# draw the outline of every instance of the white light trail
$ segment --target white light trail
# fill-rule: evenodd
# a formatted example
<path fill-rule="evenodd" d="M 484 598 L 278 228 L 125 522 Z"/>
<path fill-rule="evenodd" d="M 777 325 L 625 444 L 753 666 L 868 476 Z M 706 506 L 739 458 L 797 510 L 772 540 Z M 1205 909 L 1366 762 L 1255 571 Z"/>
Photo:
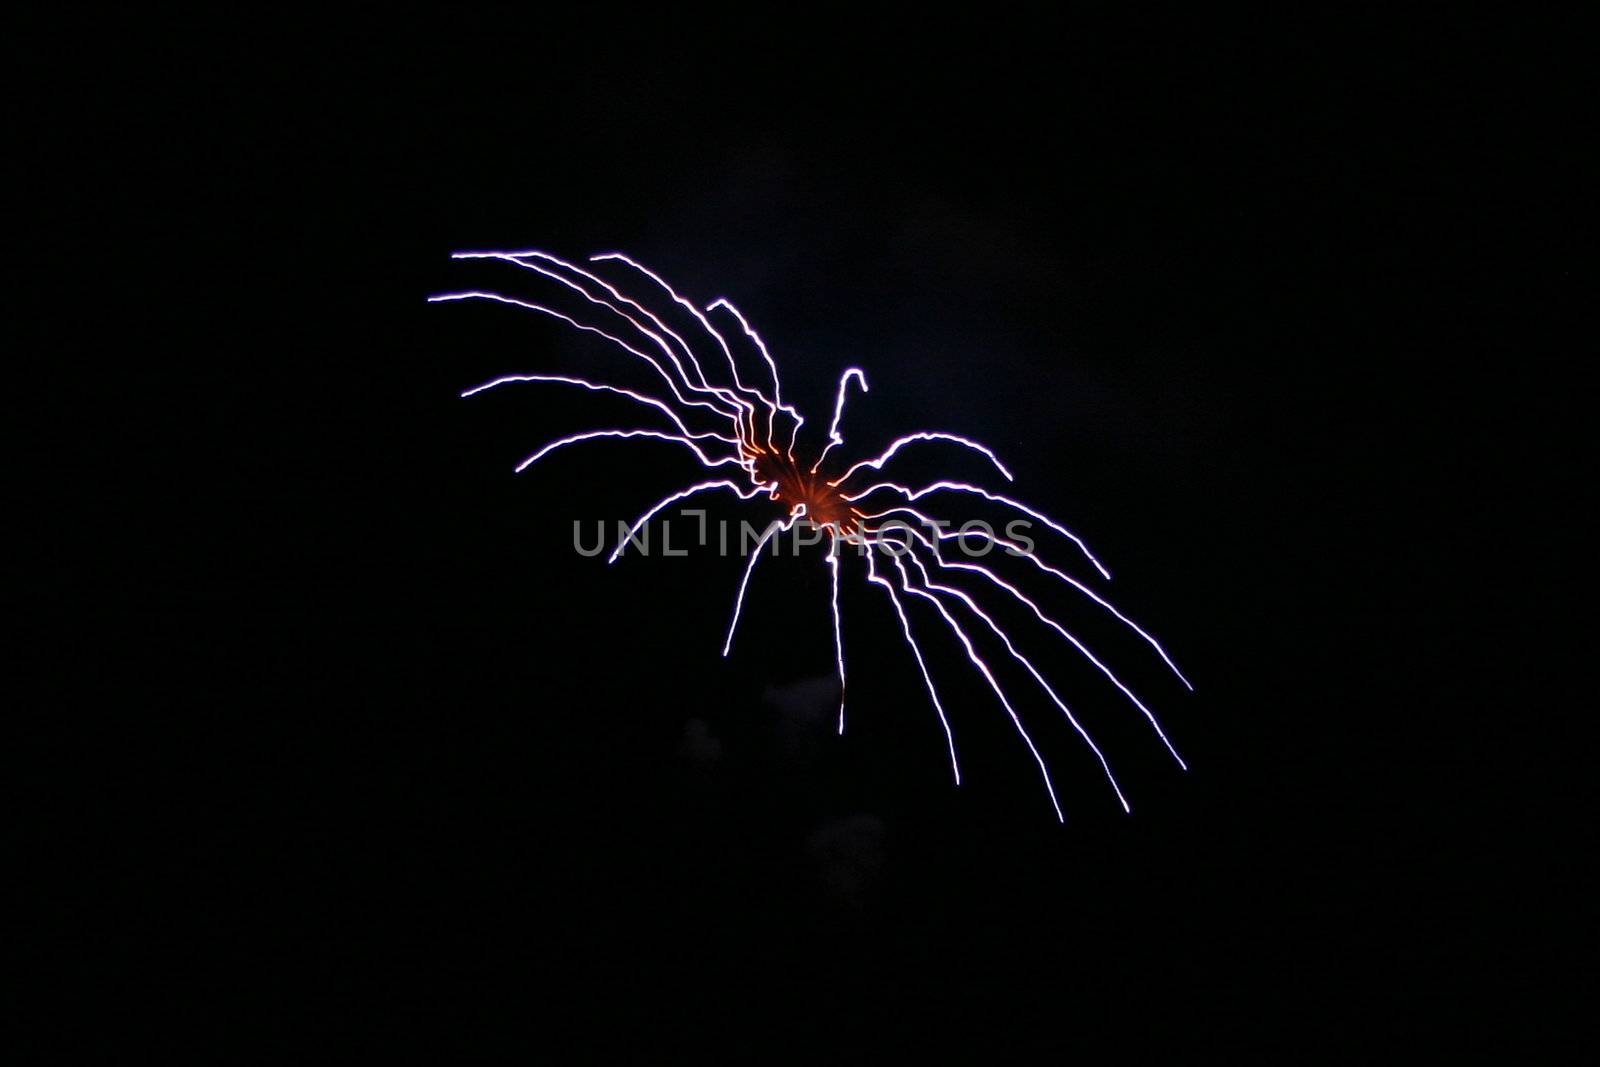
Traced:
<path fill-rule="evenodd" d="M 667 506 L 696 494 L 716 488 L 726 488 L 732 491 L 742 499 L 747 500 L 769 489 L 768 485 L 758 485 L 747 490 L 742 489 L 736 482 L 725 479 L 699 483 L 673 493 L 659 501 L 638 518 L 627 530 L 625 535 L 620 539 L 617 547 L 608 558 L 607 563 L 614 563 L 621 554 L 625 546 L 648 521 Z"/>
<path fill-rule="evenodd" d="M 853 378 L 857 381 L 863 394 L 870 392 L 865 373 L 860 368 L 849 367 L 841 375 L 837 389 L 835 406 L 828 433 L 828 441 L 811 469 L 811 473 L 815 474 L 829 451 L 834 447 L 845 442 L 837 430 L 845 407 L 847 384 Z M 791 459 L 793 441 L 791 441 Z"/>
<path fill-rule="evenodd" d="M 775 403 L 758 390 L 747 386 L 741 381 L 733 354 L 725 339 L 694 304 L 680 295 L 660 276 L 623 253 L 611 252 L 590 257 L 590 262 L 618 261 L 649 278 L 690 314 L 717 343 L 725 356 L 736 389 L 745 393 L 751 393 L 764 402 L 770 404 Z M 742 403 L 748 410 L 753 438 L 754 430 L 755 407 L 747 400 Z"/>
<path fill-rule="evenodd" d="M 695 439 L 714 439 L 736 447 L 740 444 L 736 438 L 706 431 L 693 432 L 686 426 L 679 414 L 659 399 L 624 388 L 573 377 L 549 375 L 505 375 L 463 391 L 460 395 L 464 399 L 505 384 L 522 383 L 557 383 L 575 385 L 593 391 L 600 391 L 618 394 L 657 408 L 663 412 L 685 436 Z"/>
<path fill-rule="evenodd" d="M 805 513 L 801 510 L 782 523 L 775 521 L 770 524 L 755 545 L 750 554 L 740 583 L 722 654 L 724 658 L 728 657 L 739 619 L 750 577 L 766 543 L 780 531 L 787 531 Z"/>
<path fill-rule="evenodd" d="M 1022 723 L 1020 718 L 986 663 L 977 653 L 965 631 L 937 597 L 911 586 L 903 564 L 898 556 L 890 557 L 900 574 L 902 591 L 921 597 L 932 603 L 959 640 L 973 665 L 978 669 L 1000 701 L 1037 763 L 1054 811 L 1059 821 L 1065 820 L 1051 780 L 1048 768 Z"/>
<path fill-rule="evenodd" d="M 908 618 L 892 584 L 877 574 L 873 554 L 869 549 L 865 557 L 868 565 L 868 581 L 881 586 L 887 593 L 901 624 L 905 639 L 913 654 L 946 737 L 955 784 L 959 786 L 961 781 L 960 772 L 952 730 L 938 695 L 920 648 L 912 632 Z"/>
<path fill-rule="evenodd" d="M 983 566 L 974 564 L 945 561 L 935 543 L 911 527 L 897 527 L 895 531 L 903 531 L 920 541 L 932 551 L 936 565 L 944 569 L 956 569 L 978 573 L 992 583 L 1008 592 L 1012 597 L 1030 608 L 1038 619 L 1065 639 L 1106 677 L 1143 714 L 1162 743 L 1181 768 L 1187 771 L 1188 766 L 1169 739 L 1156 716 L 1118 676 L 1108 667 L 1079 639 L 1054 619 L 1045 614 L 1039 606 L 1014 586 Z M 936 534 L 940 539 L 960 534 Z"/>
<path fill-rule="evenodd" d="M 1132 810 L 1103 752 L 1054 689 L 1028 658 L 1018 651 L 1005 631 L 964 591 L 932 581 L 920 559 L 911 551 L 907 555 L 919 571 L 925 588 L 957 598 L 982 620 L 1003 644 L 1009 654 L 1029 672 L 1060 710 L 1096 757 L 1125 812 Z"/>
<path fill-rule="evenodd" d="M 831 539 L 826 562 L 830 571 L 830 601 L 832 612 L 835 652 L 840 688 L 840 698 L 838 724 L 838 732 L 842 737 L 845 726 L 845 675 L 842 633 L 839 600 L 839 567 L 838 552 L 839 538 L 835 534 Z"/>
<path fill-rule="evenodd" d="M 919 441 L 949 441 L 979 452 L 986 456 L 990 461 L 1008 481 L 1014 481 L 1013 476 L 992 450 L 978 442 L 959 435 L 936 431 L 923 431 L 903 436 L 894 441 L 884 453 L 874 459 L 856 463 L 838 478 L 830 481 L 829 485 L 837 487 L 847 480 L 857 471 L 863 469 L 879 469 L 904 446 Z"/>
<path fill-rule="evenodd" d="M 1073 587 L 1104 609 L 1133 631 L 1156 651 L 1165 664 L 1186 688 L 1193 692 L 1194 688 L 1157 639 L 1091 588 L 1069 574 L 1044 562 L 1037 554 L 1017 543 L 984 530 L 954 531 L 939 530 L 937 521 L 916 509 L 902 506 L 875 513 L 861 513 L 864 519 L 878 518 L 897 513 L 909 513 L 936 531 L 937 540 L 958 540 L 967 536 L 979 536 L 1017 556 L 1026 558 L 1035 567 Z M 1001 580 L 985 568 L 943 561 L 941 555 L 941 566 L 977 570 L 997 582 Z M 1020 593 L 1007 583 L 1000 583 L 1020 598 Z M 1032 601 L 1024 599 L 1035 611 L 1039 610 Z"/>
<path fill-rule="evenodd" d="M 726 298 L 719 298 L 707 306 L 707 312 L 720 308 L 730 313 L 738 322 L 743 331 L 754 344 L 769 367 L 773 383 L 774 395 L 768 422 L 768 446 L 776 452 L 776 445 L 772 438 L 776 413 L 781 410 L 789 415 L 795 421 L 791 433 L 791 454 L 794 436 L 806 420 L 794 406 L 783 404 L 781 382 L 777 367 L 762 338 L 749 324 L 738 308 Z"/>
<path fill-rule="evenodd" d="M 956 491 L 970 493 L 1012 508 L 1030 516 L 1073 542 L 1104 577 L 1110 579 L 1110 573 L 1093 554 L 1082 539 L 1050 517 L 1016 500 L 967 483 L 948 481 L 938 481 L 916 490 L 891 482 L 878 482 L 862 491 L 851 494 L 841 494 L 843 500 L 850 502 L 858 501 L 879 489 L 885 489 L 904 495 L 911 503 L 930 493 L 938 491 Z"/>
<path fill-rule="evenodd" d="M 655 358 L 629 344 L 620 338 L 600 328 L 579 322 L 566 314 L 538 304 L 484 291 L 472 290 L 438 295 L 427 298 L 430 303 L 448 302 L 479 299 L 524 308 L 558 319 L 580 330 L 596 334 L 612 342 L 626 351 L 650 364 L 668 385 L 675 399 L 683 405 L 710 409 L 730 418 L 729 413 L 710 401 L 689 399 L 683 395 L 676 380 Z"/>
<path fill-rule="evenodd" d="M 633 430 L 601 430 L 575 434 L 549 443 L 521 462 L 515 469 L 518 474 L 553 451 L 574 443 L 601 438 L 652 438 L 681 444 L 692 450 L 704 466 L 709 468 L 727 464 L 741 465 L 740 457 L 733 456 L 712 460 L 691 438 L 657 431 L 637 429 Z"/>
<path fill-rule="evenodd" d="M 622 294 L 602 278 L 538 249 L 517 253 L 477 252 L 458 253 L 452 258 L 465 259 L 499 259 L 549 278 L 578 293 L 591 303 L 611 310 L 640 332 L 654 341 L 671 362 L 685 386 L 692 391 L 711 394 L 739 410 L 748 404 L 731 391 L 710 386 L 708 381 L 692 350 L 683 339 L 654 314 Z M 603 288 L 613 299 L 609 301 L 596 297 L 584 287 L 558 272 L 530 260 L 540 260 L 557 265 Z M 661 334 L 669 335 L 678 345 L 694 368 L 700 384 L 696 385 L 689 377 L 677 354 Z M 657 333 L 623 310 L 618 304 L 626 304 L 636 309 L 662 332 Z"/>

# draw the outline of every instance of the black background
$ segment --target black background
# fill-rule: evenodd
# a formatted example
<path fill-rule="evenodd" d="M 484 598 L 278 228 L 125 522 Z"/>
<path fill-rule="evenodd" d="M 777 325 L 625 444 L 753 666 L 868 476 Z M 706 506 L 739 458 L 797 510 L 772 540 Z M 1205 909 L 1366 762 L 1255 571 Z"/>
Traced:
<path fill-rule="evenodd" d="M 20 921 L 42 988 L 67 994 L 79 1021 L 51 1034 L 280 1052 L 329 1041 L 542 1054 L 900 1050 L 1305 1049 L 1488 1037 L 1542 1045 L 1560 1032 L 1539 989 L 1580 848 L 1549 833 L 1581 781 L 1543 770 L 1556 728 L 1573 714 L 1548 679 L 1572 642 L 1527 638 L 1566 531 L 1538 490 L 1574 398 L 1537 370 L 1539 324 L 1564 300 L 1563 233 L 1541 221 L 1565 179 L 1561 65 L 1509 17 L 1126 16 L 1095 6 L 1043 20 L 766 13 L 571 17 L 530 7 L 284 23 L 272 14 L 79 22 L 11 41 L 27 80 L 18 153 L 28 281 L 16 290 L 25 365 L 45 380 L 14 395 L 33 541 L 11 564 L 25 663 L 43 666 L 44 695 L 24 702 L 23 826 L 40 886 Z M 1075 526 L 1110 564 L 1119 603 L 1161 635 L 1199 687 L 1191 696 L 1112 630 L 1096 629 L 1190 759 L 1187 774 L 1059 648 L 1027 638 L 1103 736 L 1135 809 L 1125 817 L 1047 703 L 1013 684 L 1060 783 L 1068 823 L 1056 825 L 1025 750 L 950 642 L 927 639 L 965 756 L 965 783 L 952 789 L 936 723 L 888 606 L 845 564 L 851 730 L 832 736 L 825 572 L 815 558 L 763 566 L 732 658 L 717 656 L 739 565 L 711 554 L 604 564 L 571 553 L 572 521 L 630 517 L 696 471 L 668 449 L 597 444 L 512 477 L 514 462 L 559 433 L 633 417 L 605 400 L 529 389 L 462 401 L 458 391 L 498 373 L 621 366 L 602 346 L 503 307 L 424 304 L 429 293 L 481 285 L 535 297 L 539 279 L 449 261 L 454 249 L 534 247 L 570 256 L 625 249 L 701 300 L 731 296 L 772 345 L 793 399 L 823 423 L 842 367 L 865 366 L 873 392 L 852 400 L 844 432 L 857 456 L 912 428 L 948 428 L 990 441 L 1018 473 L 1017 491 Z M 964 457 L 928 449 L 907 470 L 978 474 Z"/>

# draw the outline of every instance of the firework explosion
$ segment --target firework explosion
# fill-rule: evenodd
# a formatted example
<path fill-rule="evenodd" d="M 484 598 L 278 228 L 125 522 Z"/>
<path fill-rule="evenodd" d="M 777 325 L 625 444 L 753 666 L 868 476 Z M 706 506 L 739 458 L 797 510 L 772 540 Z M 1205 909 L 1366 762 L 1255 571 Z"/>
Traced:
<path fill-rule="evenodd" d="M 1137 708 L 1180 766 L 1186 766 L 1150 709 L 1086 645 L 1015 585 L 979 563 L 944 559 L 941 546 L 947 540 L 977 536 L 1074 589 L 1145 640 L 1184 685 L 1193 688 L 1157 640 L 1082 581 L 1042 559 L 1027 542 L 964 526 L 957 531 L 916 504 L 933 494 L 976 496 L 1040 523 L 1073 547 L 1105 580 L 1111 575 L 1078 536 L 1047 515 L 1011 497 L 971 483 L 944 480 L 918 485 L 866 480 L 913 443 L 937 443 L 962 447 L 982 455 L 1008 483 L 1014 477 L 990 448 L 953 432 L 920 431 L 899 437 L 880 455 L 851 465 L 834 478 L 822 472 L 829 452 L 845 443 L 840 428 L 851 383 L 867 393 L 867 378 L 860 368 L 847 368 L 840 377 L 825 443 L 809 467 L 795 453 L 804 417 L 784 399 L 778 368 L 764 342 L 736 307 L 724 297 L 698 308 L 645 266 L 617 252 L 591 257 L 592 271 L 540 251 L 456 253 L 452 258 L 501 261 L 538 274 L 576 293 L 595 309 L 594 321 L 584 321 L 544 305 L 481 290 L 437 294 L 429 302 L 487 300 L 538 312 L 604 339 L 651 366 L 666 388 L 656 396 L 586 378 L 531 374 L 505 375 L 464 391 L 466 397 L 510 383 L 554 383 L 623 396 L 664 415 L 671 429 L 621 428 L 588 431 L 550 441 L 516 466 L 519 473 L 556 450 L 596 438 L 649 439 L 684 446 L 706 469 L 735 468 L 743 475 L 708 479 L 670 493 L 637 517 L 608 558 L 613 563 L 649 520 L 673 504 L 712 490 L 730 491 L 746 501 L 762 495 L 786 508 L 787 520 L 769 524 L 745 559 L 722 652 L 729 655 L 750 580 L 765 544 L 802 520 L 826 534 L 834 646 L 840 690 L 838 731 L 844 733 L 845 659 L 839 601 L 840 554 L 845 543 L 857 547 L 867 563 L 867 581 L 886 591 L 945 735 L 954 781 L 961 783 L 955 738 L 905 605 L 912 597 L 930 602 L 1000 702 L 1036 763 L 1056 816 L 1065 821 L 1050 772 L 1004 688 L 966 630 L 974 621 L 989 631 L 1049 697 L 1097 759 L 1124 812 L 1130 806 L 1103 752 L 1036 665 L 1016 647 L 1007 631 L 968 593 L 938 580 L 947 572 L 971 572 L 1023 606 L 1076 650 Z M 738 349 L 746 363 L 764 362 L 760 385 L 741 377 Z M 867 499 L 886 495 L 904 502 L 868 511 Z M 695 338 L 694 344 L 667 323 L 670 317 Z M 691 421 L 717 427 L 692 431 Z M 636 284 L 633 297 L 618 286 Z M 606 280 L 601 270 L 626 282 Z"/>

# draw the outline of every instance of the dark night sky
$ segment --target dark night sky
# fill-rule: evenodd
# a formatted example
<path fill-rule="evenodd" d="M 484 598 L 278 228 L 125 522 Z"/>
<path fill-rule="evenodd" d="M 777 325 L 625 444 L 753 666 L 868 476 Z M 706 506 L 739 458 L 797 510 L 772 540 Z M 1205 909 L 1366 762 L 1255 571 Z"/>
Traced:
<path fill-rule="evenodd" d="M 1537 639 L 1521 595 L 1552 588 L 1569 530 L 1537 485 L 1578 400 L 1537 367 L 1543 323 L 1572 286 L 1552 265 L 1573 241 L 1541 220 L 1564 186 L 1560 62 L 1536 62 L 1532 28 L 1486 19 L 1123 18 L 1097 5 L 1045 22 L 819 20 L 790 11 L 729 21 L 687 14 L 629 27 L 502 13 L 279 24 L 272 15 L 77 23 L 12 41 L 32 96 L 17 143 L 34 223 L 21 305 L 46 311 L 21 339 L 43 388 L 15 394 L 36 536 L 10 566 L 26 664 L 43 666 L 19 811 L 41 888 L 22 925 L 41 989 L 106 998 L 94 1028 L 122 1039 L 289 1051 L 312 1039 L 572 1056 L 586 1049 L 759 1054 L 770 1048 L 1106 1052 L 1146 1047 L 1273 1050 L 1494 1035 L 1546 1043 L 1559 1028 L 1530 1008 L 1577 864 L 1549 828 L 1582 781 L 1543 770 L 1569 712 L 1547 667 L 1576 642 Z M 426 294 L 486 282 L 532 297 L 537 284 L 449 262 L 453 249 L 628 250 L 698 298 L 733 297 L 771 343 L 795 399 L 822 422 L 841 368 L 864 365 L 873 392 L 852 400 L 847 434 L 862 452 L 905 430 L 946 427 L 990 441 L 1017 471 L 1017 491 L 1082 531 L 1113 569 L 1117 601 L 1160 634 L 1199 686 L 1191 696 L 1106 634 L 1192 764 L 1187 776 L 1065 655 L 1033 643 L 1104 735 L 1136 810 L 1124 817 L 1044 701 L 1024 698 L 1069 807 L 1061 828 L 992 696 L 937 642 L 943 692 L 966 750 L 967 782 L 950 788 L 936 724 L 886 603 L 864 587 L 845 594 L 852 730 L 839 741 L 810 694 L 830 668 L 825 573 L 815 559 L 759 571 L 736 655 L 717 657 L 738 565 L 712 556 L 603 565 L 570 552 L 571 521 L 630 516 L 696 470 L 659 450 L 600 447 L 512 478 L 514 461 L 557 433 L 627 417 L 603 401 L 529 392 L 461 401 L 458 390 L 499 373 L 615 364 L 602 348 L 504 308 L 426 306 Z"/>

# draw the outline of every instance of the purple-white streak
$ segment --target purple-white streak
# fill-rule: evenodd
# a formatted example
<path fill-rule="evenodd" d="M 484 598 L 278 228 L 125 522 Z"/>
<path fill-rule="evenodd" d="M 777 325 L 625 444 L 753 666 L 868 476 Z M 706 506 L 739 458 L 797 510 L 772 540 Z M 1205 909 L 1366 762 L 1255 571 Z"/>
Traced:
<path fill-rule="evenodd" d="M 900 506 L 880 512 L 861 514 L 864 519 L 879 518 L 898 513 L 911 514 L 934 530 L 937 540 L 959 540 L 966 536 L 980 536 L 1014 556 L 1024 557 L 1038 569 L 1070 585 L 1115 617 L 1151 646 L 1181 683 L 1192 692 L 1194 688 L 1158 640 L 1098 593 L 1071 575 L 1044 562 L 1037 554 L 1018 543 L 983 530 L 949 531 L 939 529 L 939 523 L 921 511 L 907 506 Z M 941 565 L 975 570 L 998 582 L 998 578 L 985 568 L 964 564 L 943 562 L 941 556 Z M 1006 583 L 1000 583 L 1016 595 L 1022 595 Z M 1026 600 L 1028 604 L 1038 610 L 1031 600 Z"/>
<path fill-rule="evenodd" d="M 515 469 L 519 473 L 553 451 L 571 444 L 599 438 L 652 438 L 681 444 L 692 450 L 704 466 L 709 468 L 727 464 L 742 465 L 742 460 L 737 456 L 714 459 L 707 456 L 694 440 L 684 436 L 644 429 L 624 430 L 610 429 L 575 434 L 549 443 L 521 462 Z"/>
<path fill-rule="evenodd" d="M 745 393 L 754 393 L 757 398 L 770 405 L 775 403 L 759 391 L 744 385 L 740 379 L 734 357 L 725 339 L 712 325 L 699 308 L 679 294 L 659 276 L 623 253 L 611 252 L 590 257 L 592 262 L 618 261 L 651 279 L 678 304 L 685 309 L 718 344 L 726 358 L 736 389 Z M 754 436 L 754 405 L 745 400 L 744 406 L 748 407 L 752 436 Z"/>
<path fill-rule="evenodd" d="M 1114 604 L 1074 577 L 1042 560 L 1037 553 L 1003 537 L 985 530 L 939 530 L 939 523 L 913 507 L 891 507 L 881 512 L 866 512 L 861 518 L 882 518 L 886 515 L 902 514 L 913 515 L 931 528 L 940 541 L 960 541 L 961 537 L 979 536 L 1009 553 L 1024 558 L 1046 574 L 1059 579 L 1085 595 L 1144 640 L 1155 652 L 1190 693 L 1194 693 L 1194 687 L 1153 634 L 1124 614 Z M 985 568 L 973 568 L 995 579 L 994 573 Z M 947 562 L 945 566 L 967 566 Z M 1006 589 L 1014 590 L 1014 586 L 1006 583 Z"/>
<path fill-rule="evenodd" d="M 466 259 L 499 259 L 549 278 L 576 292 L 589 302 L 614 312 L 640 333 L 650 338 L 669 360 L 686 386 L 692 391 L 711 394 L 740 411 L 748 403 L 731 391 L 711 386 L 688 343 L 650 311 L 623 295 L 604 279 L 542 251 L 531 250 L 514 254 L 490 252 L 457 253 L 453 258 Z M 552 263 L 585 279 L 604 289 L 613 299 L 607 300 L 594 296 L 588 289 L 560 273 L 531 260 L 540 260 Z M 673 338 L 694 368 L 700 384 L 696 385 L 686 372 L 677 354 L 662 335 Z M 656 332 L 622 309 L 621 303 L 636 309 L 661 332 Z"/>
<path fill-rule="evenodd" d="M 860 368 L 850 367 L 842 373 L 838 384 L 834 411 L 828 433 L 828 441 L 811 469 L 811 473 L 816 473 L 827 454 L 834 447 L 845 442 L 837 430 L 845 407 L 847 384 L 853 378 L 857 381 L 863 394 L 870 392 L 865 374 Z"/>
<path fill-rule="evenodd" d="M 628 529 L 624 537 L 620 539 L 617 547 L 608 558 L 607 563 L 614 563 L 639 529 L 645 525 L 652 517 L 671 504 L 702 492 L 717 488 L 725 488 L 732 491 L 742 499 L 747 500 L 770 488 L 759 484 L 747 490 L 730 480 L 721 479 L 699 483 L 673 493 L 659 501 L 638 518 Z"/>
<path fill-rule="evenodd" d="M 936 431 L 922 431 L 903 436 L 895 440 L 886 451 L 874 459 L 859 462 L 850 467 L 839 478 L 831 480 L 828 484 L 837 487 L 847 480 L 857 471 L 863 469 L 879 469 L 904 446 L 919 441 L 949 441 L 979 452 L 985 456 L 1008 481 L 1014 480 L 1013 476 L 992 450 L 977 441 L 955 434 Z"/>
<path fill-rule="evenodd" d="M 705 408 L 715 411 L 727 418 L 732 416 L 710 401 L 688 399 L 683 395 L 676 380 L 655 358 L 629 344 L 620 338 L 600 328 L 579 322 L 566 314 L 531 302 L 483 291 L 472 290 L 438 295 L 427 298 L 429 302 L 444 302 L 479 299 L 515 306 L 541 313 L 565 322 L 580 330 L 596 334 L 610 341 L 631 354 L 648 362 L 667 384 L 677 402 L 686 406 Z"/>
<path fill-rule="evenodd" d="M 1001 641 L 1009 654 L 1029 672 L 1060 710 L 1096 757 L 1125 812 L 1132 810 L 1103 752 L 1062 699 L 1029 659 L 1018 651 L 1005 631 L 965 591 L 933 582 L 921 561 L 913 552 L 907 552 L 908 556 L 919 571 L 925 588 L 957 598 L 976 614 Z"/>
<path fill-rule="evenodd" d="M 1064 816 L 1055 792 L 1046 764 L 1022 723 L 1020 718 L 986 663 L 978 654 L 966 632 L 937 597 L 911 586 L 903 564 L 898 556 L 890 557 L 901 577 L 901 591 L 921 597 L 932 603 L 960 641 L 970 660 L 983 676 L 1000 701 L 1038 765 L 1053 808 L 1059 821 L 1064 822 Z"/>
<path fill-rule="evenodd" d="M 830 596 L 837 667 L 840 686 L 840 698 L 838 724 L 838 733 L 843 736 L 845 724 L 845 676 L 841 620 L 838 594 L 839 588 L 839 561 L 838 556 L 839 538 L 836 534 L 831 538 L 829 552 L 825 559 L 830 571 Z"/>
<path fill-rule="evenodd" d="M 892 584 L 877 574 L 873 554 L 870 550 L 866 556 L 868 567 L 868 582 L 881 586 L 886 591 L 900 622 L 905 639 L 913 654 L 946 737 L 955 784 L 959 786 L 961 781 L 959 765 L 952 730 L 930 675 L 920 647 L 912 632 L 909 620 Z"/>
<path fill-rule="evenodd" d="M 903 531 L 920 541 L 930 549 L 937 567 L 975 572 L 1007 592 L 1015 599 L 1027 606 L 1041 622 L 1048 626 L 1065 639 L 1092 664 L 1143 714 L 1166 749 L 1182 769 L 1187 770 L 1187 765 L 1165 732 L 1156 716 L 1120 678 L 1107 666 L 1080 640 L 1057 621 L 1049 616 L 1034 602 L 1013 585 L 981 565 L 948 561 L 943 558 L 936 543 L 911 527 L 897 527 L 896 531 Z M 937 533 L 938 538 L 954 537 L 960 534 Z"/>
<path fill-rule="evenodd" d="M 736 319 L 744 333 L 754 344 L 769 367 L 773 384 L 773 400 L 768 422 L 768 446 L 775 451 L 776 445 L 772 438 L 777 411 L 783 411 L 794 420 L 791 436 L 791 451 L 794 437 L 806 420 L 795 407 L 783 403 L 780 377 L 775 363 L 760 335 L 752 328 L 738 308 L 726 298 L 719 298 L 707 306 L 708 313 L 719 308 L 728 312 Z"/>
<path fill-rule="evenodd" d="M 938 481 L 916 490 L 891 482 L 879 482 L 859 492 L 851 494 L 842 494 L 842 499 L 851 502 L 857 501 L 880 489 L 886 489 L 904 495 L 911 503 L 930 493 L 938 491 L 958 491 L 977 495 L 989 500 L 1012 508 L 1030 516 L 1073 542 L 1104 577 L 1110 579 L 1110 573 L 1093 554 L 1082 539 L 1050 517 L 1016 500 L 967 483 L 948 481 Z"/>
<path fill-rule="evenodd" d="M 695 432 L 691 431 L 676 412 L 660 399 L 642 394 L 629 389 L 573 377 L 550 375 L 505 375 L 463 391 L 460 396 L 464 398 L 470 397 L 502 385 L 517 383 L 557 383 L 575 385 L 593 391 L 600 391 L 621 395 L 656 408 L 663 412 L 686 437 L 697 439 L 716 439 L 737 448 L 739 441 L 735 438 L 707 431 Z"/>
<path fill-rule="evenodd" d="M 722 653 L 723 657 L 728 656 L 739 619 L 747 587 L 756 563 L 760 558 L 761 550 L 770 539 L 779 532 L 789 530 L 804 513 L 803 505 L 797 505 L 797 510 L 786 522 L 780 523 L 776 521 L 770 523 L 751 551 L 738 589 L 733 612 Z"/>

